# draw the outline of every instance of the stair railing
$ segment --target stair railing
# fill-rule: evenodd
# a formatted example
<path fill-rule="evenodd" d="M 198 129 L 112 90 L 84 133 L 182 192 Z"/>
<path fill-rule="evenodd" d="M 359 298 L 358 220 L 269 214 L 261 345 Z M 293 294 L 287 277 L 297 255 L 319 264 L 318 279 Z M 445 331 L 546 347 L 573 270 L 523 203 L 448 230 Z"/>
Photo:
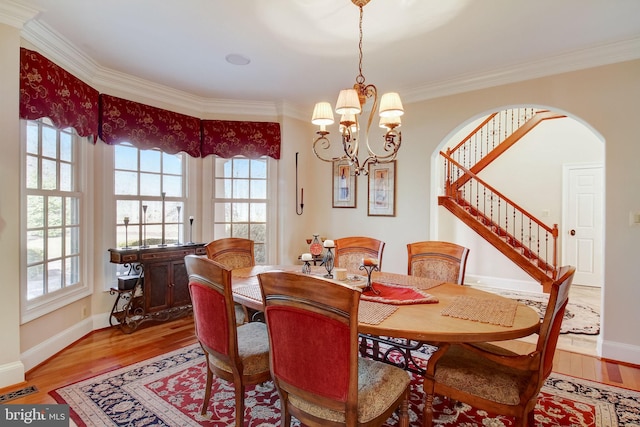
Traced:
<path fill-rule="evenodd" d="M 557 271 L 557 248 L 558 228 L 556 223 L 551 228 L 545 224 L 480 178 L 444 152 L 440 152 L 445 162 L 445 195 L 451 198 L 473 216 L 524 256 L 535 262 L 540 269 L 553 278 Z M 471 179 L 461 185 L 457 184 L 459 177 L 466 173 Z"/>
<path fill-rule="evenodd" d="M 511 135 L 525 123 L 533 117 L 540 110 L 533 108 L 514 108 L 496 112 L 491 114 L 453 148 L 447 150 L 447 155 L 453 159 L 465 168 L 470 169 L 481 160 L 497 146 Z"/>

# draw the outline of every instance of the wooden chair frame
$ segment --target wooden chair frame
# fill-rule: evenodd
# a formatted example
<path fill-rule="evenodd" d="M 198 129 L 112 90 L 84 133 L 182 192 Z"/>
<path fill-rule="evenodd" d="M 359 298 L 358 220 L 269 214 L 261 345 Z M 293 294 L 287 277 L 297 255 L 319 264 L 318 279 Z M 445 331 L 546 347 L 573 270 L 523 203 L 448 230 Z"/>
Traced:
<path fill-rule="evenodd" d="M 255 244 L 253 240 L 242 238 L 222 238 L 209 242 L 204 246 L 207 254 L 207 258 L 218 262 L 232 269 L 255 266 L 255 255 L 254 250 Z"/>
<path fill-rule="evenodd" d="M 369 237 L 356 236 L 352 237 L 344 237 L 335 240 L 335 267 L 346 268 L 348 273 L 353 274 L 364 274 L 364 271 L 359 269 L 363 258 L 374 258 L 378 260 L 378 268 L 381 272 L 382 266 L 382 261 L 385 244 L 385 242 Z"/>
<path fill-rule="evenodd" d="M 292 272 L 268 272 L 259 275 L 271 348 L 270 356 L 273 381 L 276 385 L 281 401 L 281 409 L 283 418 L 282 426 L 290 426 L 292 414 L 303 424 L 309 426 L 367 426 L 382 425 L 393 413 L 396 409 L 400 407 L 400 426 L 408 427 L 408 386 L 398 398 L 377 417 L 369 422 L 361 424 L 358 423 L 358 311 L 360 290 L 319 278 Z M 342 323 L 349 329 L 350 348 L 348 356 L 349 381 L 346 401 L 336 400 L 301 389 L 283 379 L 274 368 L 278 361 L 278 349 L 273 342 L 273 335 L 278 332 L 272 330 L 270 323 L 270 310 L 278 307 L 288 307 L 319 314 L 323 317 Z M 319 418 L 292 403 L 291 395 L 296 396 L 308 402 L 335 411 L 345 413 L 345 423 Z"/>
<path fill-rule="evenodd" d="M 238 336 L 238 328 L 249 327 L 254 329 L 256 324 L 237 326 L 232 290 L 231 270 L 221 264 L 203 257 L 188 254 L 185 258 L 185 264 L 189 277 L 189 289 L 193 299 L 193 286 L 204 286 L 212 291 L 223 295 L 227 321 L 228 351 L 224 353 L 219 352 L 206 345 L 203 338 L 200 334 L 200 322 L 205 321 L 198 311 L 198 305 L 194 303 L 194 313 L 195 333 L 205 354 L 207 369 L 207 376 L 205 394 L 201 414 L 205 416 L 211 395 L 211 389 L 214 373 L 218 377 L 234 384 L 235 392 L 236 420 L 236 426 L 242 426 L 244 421 L 244 391 L 246 385 L 263 383 L 271 378 L 267 363 L 264 370 L 249 375 L 244 372 L 244 363 L 239 351 Z M 231 371 L 220 369 L 217 365 L 226 365 L 230 367 Z M 220 363 L 213 364 L 212 358 L 217 359 Z M 265 329 L 265 340 L 267 339 Z"/>
<path fill-rule="evenodd" d="M 568 295 L 575 271 L 574 266 L 564 266 L 559 271 L 559 278 L 553 283 L 544 317 L 541 324 L 535 350 L 528 354 L 518 354 L 493 344 L 442 344 L 429 361 L 423 385 L 426 396 L 423 417 L 423 426 L 432 427 L 434 394 L 438 394 L 467 403 L 475 408 L 515 417 L 517 426 L 533 426 L 533 413 L 540 390 L 551 371 L 562 319 L 568 302 Z M 442 383 L 437 380 L 439 364 L 454 354 L 457 368 L 461 367 L 459 355 L 466 355 L 471 369 L 484 359 L 486 366 L 503 367 L 507 370 L 519 372 L 524 385 L 519 391 L 519 402 L 515 404 L 500 403 Z"/>
<path fill-rule="evenodd" d="M 409 275 L 419 275 L 415 269 L 417 263 L 434 263 L 434 266 L 441 265 L 450 265 L 458 268 L 456 275 L 449 275 L 435 271 L 431 271 L 433 276 L 421 275 L 444 281 L 442 282 L 464 284 L 467 259 L 469 254 L 469 249 L 463 246 L 454 243 L 442 241 L 422 241 L 407 244 L 408 261 L 407 270 Z"/>

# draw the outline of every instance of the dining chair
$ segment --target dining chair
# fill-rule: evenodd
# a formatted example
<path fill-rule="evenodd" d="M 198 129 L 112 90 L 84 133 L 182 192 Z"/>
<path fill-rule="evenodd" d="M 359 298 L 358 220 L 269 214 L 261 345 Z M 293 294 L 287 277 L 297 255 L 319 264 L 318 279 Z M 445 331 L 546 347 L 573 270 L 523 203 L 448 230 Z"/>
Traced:
<path fill-rule="evenodd" d="M 407 244 L 408 260 L 408 274 L 415 276 L 429 278 L 439 280 L 443 282 L 452 283 L 464 284 L 464 280 L 467 260 L 469 253 L 469 249 L 463 246 L 454 243 L 442 241 L 421 241 Z"/>
<path fill-rule="evenodd" d="M 575 271 L 574 266 L 564 266 L 559 270 L 558 278 L 552 285 L 544 317 L 541 322 L 536 346 L 534 351 L 528 354 L 518 354 L 497 345 L 486 343 L 473 345 L 469 344 L 443 344 L 429 360 L 423 386 L 426 395 L 423 423 L 425 427 L 431 427 L 433 423 L 433 401 L 435 393 L 465 403 L 475 408 L 514 417 L 516 426 L 534 426 L 533 415 L 540 389 L 551 372 L 554 355 L 562 321 L 568 300 L 568 295 Z"/>
<path fill-rule="evenodd" d="M 363 270 L 359 268 L 362 264 L 363 258 L 374 258 L 378 260 L 378 268 L 381 272 L 382 264 L 382 260 L 385 242 L 369 237 L 356 236 L 352 237 L 344 237 L 335 240 L 335 267 L 347 268 L 347 273 L 352 274 L 363 274 Z"/>
<path fill-rule="evenodd" d="M 241 238 L 222 238 L 210 242 L 205 245 L 206 252 L 208 258 L 224 265 L 231 269 L 234 269 L 255 266 L 254 241 L 249 239 Z"/>
<path fill-rule="evenodd" d="M 242 268 L 255 266 L 254 240 L 242 238 L 221 238 L 208 243 L 204 246 L 208 258 L 221 264 L 230 269 Z M 250 321 L 250 314 L 248 308 L 239 304 L 235 304 L 236 314 L 236 318 L 239 324 Z"/>
<path fill-rule="evenodd" d="M 189 290 L 192 302 L 196 336 L 205 354 L 207 373 L 205 393 L 201 411 L 202 416 L 206 414 L 211 394 L 213 374 L 222 379 L 233 383 L 235 388 L 236 426 L 242 426 L 244 419 L 244 393 L 246 385 L 262 383 L 270 379 L 269 360 L 269 346 L 266 325 L 260 322 L 250 322 L 237 326 L 231 283 L 231 270 L 219 263 L 197 255 L 187 255 L 185 260 L 189 281 Z"/>
<path fill-rule="evenodd" d="M 358 313 L 361 290 L 324 279 L 295 272 L 267 272 L 258 275 L 264 306 L 270 344 L 270 362 L 272 378 L 280 396 L 283 426 L 290 426 L 292 414 L 305 426 L 370 426 L 383 425 L 398 408 L 399 426 L 408 427 L 408 397 L 410 378 L 408 373 L 395 366 L 358 357 Z"/>

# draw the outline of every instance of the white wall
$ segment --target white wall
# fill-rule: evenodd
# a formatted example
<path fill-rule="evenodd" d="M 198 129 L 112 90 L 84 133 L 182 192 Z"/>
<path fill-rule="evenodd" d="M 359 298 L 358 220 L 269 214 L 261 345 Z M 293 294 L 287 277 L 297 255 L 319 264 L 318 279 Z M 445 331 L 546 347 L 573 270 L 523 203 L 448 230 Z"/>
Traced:
<path fill-rule="evenodd" d="M 2 276 L 0 283 L 0 322 L 0 340 L 2 347 L 0 354 L 0 387 L 19 382 L 24 380 L 24 369 L 20 359 L 19 334 L 19 306 L 20 298 L 19 289 L 20 271 L 18 267 L 21 253 L 19 236 L 20 224 L 20 156 L 18 117 L 19 82 L 17 78 L 19 67 L 19 29 L 0 23 L 0 142 L 2 149 L 0 160 L 0 249 L 0 269 Z"/>

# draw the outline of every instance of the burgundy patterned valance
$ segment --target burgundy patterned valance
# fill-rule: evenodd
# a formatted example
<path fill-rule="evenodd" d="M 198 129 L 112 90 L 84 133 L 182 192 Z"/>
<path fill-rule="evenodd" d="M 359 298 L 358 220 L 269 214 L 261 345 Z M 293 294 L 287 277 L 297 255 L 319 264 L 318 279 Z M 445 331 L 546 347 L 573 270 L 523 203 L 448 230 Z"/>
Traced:
<path fill-rule="evenodd" d="M 158 148 L 164 152 L 174 154 L 182 151 L 194 157 L 200 157 L 201 134 L 200 129 L 200 119 L 112 96 L 100 94 L 100 137 L 105 143 L 113 145 L 123 142 L 129 142 L 140 149 Z"/>
<path fill-rule="evenodd" d="M 276 159 L 280 158 L 280 145 L 281 136 L 279 123 L 269 122 L 232 121 L 210 120 L 202 120 L 202 158 L 212 154 L 225 158 L 241 155 L 251 158 L 255 158 L 265 155 Z"/>
<path fill-rule="evenodd" d="M 20 118 L 31 120 L 48 117 L 57 128 L 74 128 L 79 135 L 85 137 L 90 136 L 95 144 L 98 128 L 98 91 L 83 82 L 37 52 L 20 48 Z"/>

